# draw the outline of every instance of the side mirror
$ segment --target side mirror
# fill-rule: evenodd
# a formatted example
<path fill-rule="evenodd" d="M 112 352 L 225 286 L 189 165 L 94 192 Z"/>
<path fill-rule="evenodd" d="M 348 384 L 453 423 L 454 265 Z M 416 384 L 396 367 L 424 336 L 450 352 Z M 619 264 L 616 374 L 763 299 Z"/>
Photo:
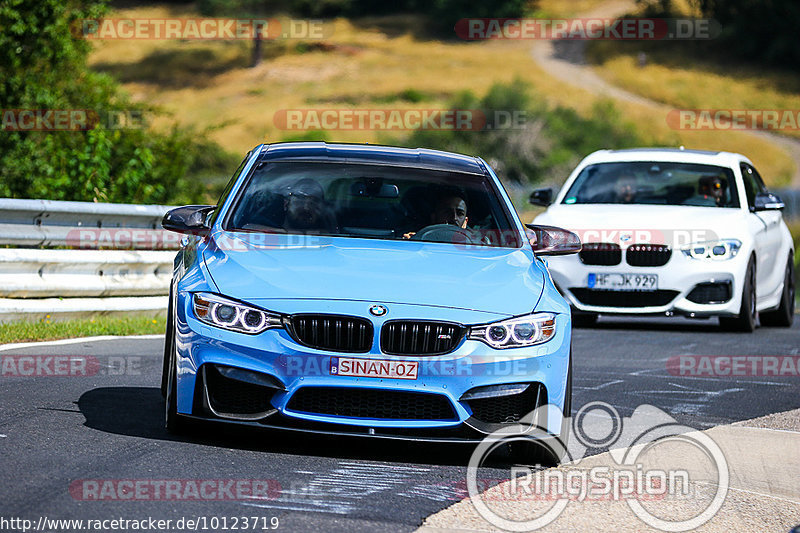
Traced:
<path fill-rule="evenodd" d="M 785 205 L 778 196 L 771 193 L 758 193 L 756 196 L 751 210 L 755 212 L 770 210 L 780 210 L 784 209 Z"/>
<path fill-rule="evenodd" d="M 185 234 L 204 236 L 208 235 L 210 229 L 206 222 L 207 214 L 217 206 L 203 205 L 191 205 L 176 208 L 166 213 L 162 220 L 162 227 L 167 230 Z"/>
<path fill-rule="evenodd" d="M 529 203 L 534 205 L 538 205 L 546 207 L 552 204 L 553 198 L 553 190 L 550 188 L 541 188 L 533 191 L 529 198 Z"/>
<path fill-rule="evenodd" d="M 578 235 L 570 231 L 558 227 L 526 224 L 528 237 L 534 251 L 538 255 L 547 255 L 551 256 L 562 255 L 566 255 L 580 252 L 582 248 L 581 242 Z"/>

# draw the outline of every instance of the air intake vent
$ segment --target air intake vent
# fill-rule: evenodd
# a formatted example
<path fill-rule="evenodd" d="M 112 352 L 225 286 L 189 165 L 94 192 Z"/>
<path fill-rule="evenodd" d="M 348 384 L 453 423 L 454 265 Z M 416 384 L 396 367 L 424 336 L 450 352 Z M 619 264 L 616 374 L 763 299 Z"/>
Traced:
<path fill-rule="evenodd" d="M 732 290 L 730 280 L 725 282 L 703 283 L 696 285 L 692 291 L 687 295 L 687 299 L 692 302 L 700 304 L 713 304 L 724 303 L 730 300 L 732 296 Z"/>
<path fill-rule="evenodd" d="M 371 322 L 365 318 L 337 315 L 318 315 L 304 314 L 302 315 L 293 315 L 290 319 L 291 333 L 297 341 L 305 346 L 317 349 L 339 352 L 345 352 L 364 353 L 370 350 L 373 340 L 373 327 Z"/>
<path fill-rule="evenodd" d="M 589 265 L 597 265 L 610 266 L 620 264 L 622 256 L 620 246 L 613 243 L 584 243 L 582 249 L 579 253 L 579 257 L 582 263 Z"/>
<path fill-rule="evenodd" d="M 636 308 L 634 307 L 657 307 L 667 305 L 678 295 L 678 291 L 668 290 L 644 291 L 619 291 L 599 289 L 573 288 L 569 290 L 582 304 L 587 305 L 605 307 Z"/>
<path fill-rule="evenodd" d="M 543 386 L 538 383 L 531 383 L 525 391 L 516 394 L 468 400 L 466 402 L 470 407 L 475 418 L 485 423 L 516 423 L 524 416 L 531 412 L 540 405 L 546 403 L 546 393 Z"/>
<path fill-rule="evenodd" d="M 628 247 L 626 251 L 626 259 L 627 263 L 633 266 L 653 267 L 665 265 L 670 259 L 672 252 L 670 248 L 666 245 L 648 244 L 635 244 Z"/>
<path fill-rule="evenodd" d="M 253 415 L 273 410 L 270 400 L 278 389 L 241 381 L 223 376 L 212 364 L 207 364 L 202 367 L 205 373 L 205 383 L 211 408 L 218 413 L 223 413 L 233 417 Z"/>
<path fill-rule="evenodd" d="M 381 349 L 383 353 L 395 355 L 412 355 L 425 356 L 446 354 L 454 350 L 461 341 L 465 333 L 465 328 L 458 324 L 443 322 L 419 321 L 391 321 L 384 324 L 381 333 Z"/>
<path fill-rule="evenodd" d="M 303 387 L 294 393 L 287 406 L 287 410 L 307 413 L 362 418 L 408 420 L 451 420 L 457 417 L 450 401 L 443 395 L 431 393 L 420 393 L 390 390 L 337 387 Z"/>

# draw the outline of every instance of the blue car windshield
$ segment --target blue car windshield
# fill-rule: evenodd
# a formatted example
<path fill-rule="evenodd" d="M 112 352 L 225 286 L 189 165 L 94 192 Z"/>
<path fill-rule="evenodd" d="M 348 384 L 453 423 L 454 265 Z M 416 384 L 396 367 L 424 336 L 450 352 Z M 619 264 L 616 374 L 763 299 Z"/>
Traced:
<path fill-rule="evenodd" d="M 509 208 L 488 176 L 417 168 L 387 166 L 378 164 L 294 161 L 272 162 L 261 162 L 244 182 L 223 227 L 229 231 L 245 231 L 300 234 L 310 234 L 393 240 L 415 240 L 517 248 L 521 246 L 521 237 L 514 224 Z"/>
<path fill-rule="evenodd" d="M 634 204 L 677 205 L 734 208 L 740 206 L 733 172 L 728 168 L 711 165 L 669 162 L 620 162 L 589 165 L 583 169 L 570 188 L 562 203 L 567 204 Z"/>

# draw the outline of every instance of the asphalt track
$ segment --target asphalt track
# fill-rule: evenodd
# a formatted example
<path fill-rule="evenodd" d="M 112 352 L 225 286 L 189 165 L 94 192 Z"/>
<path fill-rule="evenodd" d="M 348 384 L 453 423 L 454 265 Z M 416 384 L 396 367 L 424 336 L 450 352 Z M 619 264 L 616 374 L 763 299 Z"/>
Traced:
<path fill-rule="evenodd" d="M 0 351 L 0 359 L 13 355 L 67 355 L 92 356 L 98 365 L 91 376 L 0 376 L 0 518 L 51 519 L 172 519 L 188 518 L 205 520 L 206 531 L 223 530 L 223 517 L 232 531 L 233 517 L 253 516 L 278 519 L 278 531 L 412 531 L 429 515 L 464 497 L 464 468 L 470 452 L 465 447 L 390 443 L 365 439 L 335 439 L 206 426 L 204 433 L 177 440 L 163 430 L 163 403 L 159 391 L 162 339 L 149 337 L 37 345 Z M 760 328 L 752 335 L 719 332 L 714 321 L 691 321 L 684 319 L 602 319 L 596 327 L 574 331 L 574 411 L 591 401 L 606 401 L 627 417 L 638 405 L 651 404 L 667 412 L 680 423 L 701 429 L 800 407 L 800 379 L 797 375 L 733 377 L 679 376 L 667 370 L 670 357 L 685 355 L 741 356 L 797 356 L 800 349 L 800 323 L 789 329 Z M 86 500 L 79 490 L 70 492 L 70 484 L 86 480 L 123 480 L 270 480 L 270 498 L 211 501 L 178 501 L 174 499 Z M 221 520 L 213 529 L 211 519 Z"/>

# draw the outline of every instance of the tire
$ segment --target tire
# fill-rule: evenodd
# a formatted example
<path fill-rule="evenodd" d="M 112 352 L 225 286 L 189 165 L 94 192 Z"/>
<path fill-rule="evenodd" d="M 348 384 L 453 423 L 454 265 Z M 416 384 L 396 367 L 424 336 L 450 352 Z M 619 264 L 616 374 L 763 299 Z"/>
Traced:
<path fill-rule="evenodd" d="M 751 333 L 756 329 L 758 314 L 756 310 L 756 272 L 754 258 L 751 258 L 748 264 L 742 291 L 742 299 L 740 307 L 739 315 L 735 317 L 720 317 L 719 320 L 721 326 L 726 330 Z"/>
<path fill-rule="evenodd" d="M 794 265 L 791 255 L 787 263 L 782 293 L 779 306 L 775 311 L 766 312 L 760 314 L 760 324 L 763 326 L 778 327 L 791 327 L 793 321 L 795 306 L 795 290 Z"/>
<path fill-rule="evenodd" d="M 167 386 L 165 392 L 165 427 L 168 432 L 175 435 L 185 434 L 189 428 L 189 422 L 187 418 L 177 413 L 177 380 L 175 350 L 175 338 L 173 333 L 168 340 L 169 352 L 167 367 Z"/>
<path fill-rule="evenodd" d="M 598 317 L 598 313 L 582 312 L 574 310 L 572 312 L 572 323 L 573 327 L 581 328 L 585 328 L 592 327 L 597 324 Z"/>
<path fill-rule="evenodd" d="M 572 358 L 570 353 L 564 406 L 561 431 L 558 437 L 539 442 L 533 441 L 529 442 L 519 441 L 512 442 L 510 448 L 510 456 L 513 461 L 521 464 L 549 466 L 557 466 L 561 461 L 566 453 L 571 427 L 572 391 Z"/>
<path fill-rule="evenodd" d="M 174 329 L 173 324 L 173 316 L 172 291 L 170 288 L 169 300 L 167 314 L 164 348 L 161 383 L 161 394 L 163 398 L 166 398 L 167 392 L 167 387 L 169 376 L 169 367 L 171 355 L 171 351 L 173 344 Z"/>

